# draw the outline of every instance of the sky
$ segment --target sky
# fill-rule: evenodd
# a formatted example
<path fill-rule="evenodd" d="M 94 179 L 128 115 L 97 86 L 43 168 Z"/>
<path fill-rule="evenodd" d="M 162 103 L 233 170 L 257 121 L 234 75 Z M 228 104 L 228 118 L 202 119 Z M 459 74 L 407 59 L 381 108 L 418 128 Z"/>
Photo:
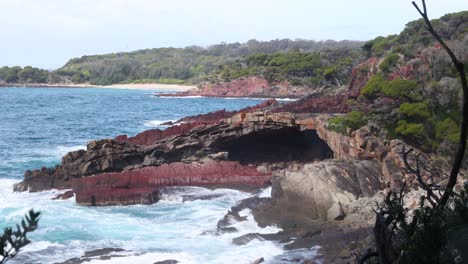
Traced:
<path fill-rule="evenodd" d="M 296 39 L 326 40 L 331 39 L 368 40 L 381 35 L 398 34 L 407 22 L 418 19 L 419 15 L 413 7 L 410 0 L 223 0 L 0 0 L 0 65 L 12 66 L 17 65 L 24 66 L 28 65 L 48 69 L 55 69 L 64 65 L 69 59 L 82 56 L 160 47 L 183 47 L 193 45 L 206 46 L 219 43 L 245 42 L 250 39 L 267 40 L 287 38 Z M 430 18 L 436 18 L 448 13 L 468 10 L 468 0 L 426 0 Z"/>

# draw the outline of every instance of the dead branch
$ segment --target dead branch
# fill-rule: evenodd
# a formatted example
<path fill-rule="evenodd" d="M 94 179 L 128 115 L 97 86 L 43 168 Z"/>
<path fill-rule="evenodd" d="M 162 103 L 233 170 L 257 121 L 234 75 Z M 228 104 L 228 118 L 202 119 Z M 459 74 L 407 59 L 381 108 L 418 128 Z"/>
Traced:
<path fill-rule="evenodd" d="M 450 174 L 448 182 L 441 199 L 438 203 L 438 207 L 444 207 L 453 192 L 453 189 L 457 181 L 458 174 L 460 170 L 464 156 L 466 147 L 468 131 L 468 85 L 465 70 L 465 65 L 460 61 L 457 58 L 450 48 L 446 44 L 434 29 L 431 22 L 428 17 L 425 0 L 422 0 L 423 7 L 422 11 L 414 1 L 412 3 L 424 20 L 426 28 L 440 44 L 449 55 L 458 72 L 459 73 L 463 91 L 463 99 L 461 125 L 461 129 L 458 148 Z"/>

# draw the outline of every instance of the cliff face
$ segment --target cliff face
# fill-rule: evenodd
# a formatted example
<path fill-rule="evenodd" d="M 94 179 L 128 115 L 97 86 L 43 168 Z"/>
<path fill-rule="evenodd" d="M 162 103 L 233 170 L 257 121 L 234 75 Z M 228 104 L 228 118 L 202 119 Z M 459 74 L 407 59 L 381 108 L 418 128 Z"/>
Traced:
<path fill-rule="evenodd" d="M 350 136 L 345 136 L 327 129 L 327 119 L 330 117 L 325 115 L 301 114 L 301 113 L 275 113 L 274 108 L 263 108 L 261 111 L 256 106 L 249 112 L 241 111 L 233 116 L 211 124 L 203 124 L 197 121 L 173 126 L 163 131 L 149 130 L 134 137 L 120 136 L 116 139 L 93 141 L 88 144 L 86 151 L 83 150 L 72 152 L 63 157 L 61 165 L 54 168 L 28 171 L 25 173 L 25 181 L 15 186 L 16 191 L 40 191 L 53 188 L 64 189 L 71 188 L 76 194 L 77 203 L 96 205 L 151 203 L 156 201 L 159 188 L 176 185 L 258 187 L 267 185 L 272 180 L 272 175 L 278 175 L 279 170 L 293 168 L 326 159 L 350 160 L 350 165 L 359 160 L 374 160 L 384 178 L 377 181 L 401 182 L 401 178 L 395 179 L 395 171 L 401 171 L 401 162 L 397 161 L 397 155 L 391 156 L 391 148 L 380 141 L 363 128 Z M 356 196 L 367 195 L 378 190 L 380 185 L 372 184 L 371 191 L 365 193 L 355 192 Z M 273 183 L 281 181 L 280 178 L 273 177 Z M 368 180 L 368 175 L 358 176 Z M 356 165 L 347 166 L 351 169 Z M 359 175 L 362 170 L 354 174 Z M 272 104 L 263 103 L 263 106 Z M 332 206 L 329 201 L 326 204 Z"/>
<path fill-rule="evenodd" d="M 174 125 L 165 130 L 148 130 L 134 137 L 122 135 L 115 138 L 93 141 L 87 145 L 87 149 L 68 153 L 59 166 L 26 172 L 24 181 L 15 186 L 16 191 L 39 191 L 51 189 L 70 189 L 75 195 L 76 202 L 83 205 L 102 206 L 113 205 L 150 204 L 158 201 L 161 188 L 173 186 L 198 186 L 258 189 L 270 185 L 272 186 L 272 198 L 244 201 L 240 204 L 252 210 L 255 220 L 262 226 L 275 224 L 284 229 L 283 233 L 268 237 L 256 234 L 235 239 L 233 243 L 247 243 L 254 238 L 279 239 L 286 235 L 291 243 L 285 247 L 292 248 L 321 244 L 325 254 L 352 257 L 349 237 L 354 240 L 363 239 L 372 233 L 370 226 L 374 220 L 373 205 L 381 200 L 387 188 L 399 188 L 404 180 L 411 187 L 416 186 L 416 179 L 405 171 L 402 156 L 402 147 L 410 147 L 397 140 L 388 141 L 374 135 L 372 127 L 365 126 L 348 136 L 329 130 L 327 126 L 330 114 L 300 113 L 296 105 L 279 105 L 274 101 L 266 101 L 260 105 L 235 112 L 217 112 L 185 118 L 183 124 Z M 219 232 L 229 231 L 232 218 L 228 215 L 218 224 Z M 332 112 L 336 104 L 325 99 L 323 108 Z M 297 109 L 291 112 L 280 112 L 280 108 Z M 411 206 L 417 205 L 418 198 L 409 201 Z M 347 249 L 345 253 L 335 251 L 339 249 Z M 70 197 L 70 192 L 66 194 L 63 198 Z M 433 157 L 425 156 L 429 161 Z M 233 218 L 242 221 L 242 217 Z"/>

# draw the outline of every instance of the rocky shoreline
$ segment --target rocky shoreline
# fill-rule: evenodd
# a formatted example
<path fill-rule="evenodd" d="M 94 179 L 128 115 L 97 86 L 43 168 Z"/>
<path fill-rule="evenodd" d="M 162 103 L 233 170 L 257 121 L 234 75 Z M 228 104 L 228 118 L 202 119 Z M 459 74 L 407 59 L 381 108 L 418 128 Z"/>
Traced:
<path fill-rule="evenodd" d="M 278 234 L 249 234 L 233 239 L 234 244 L 246 244 L 254 239 L 278 241 L 285 244 L 285 249 L 310 248 L 320 244 L 321 262 L 344 263 L 355 260 L 358 254 L 371 243 L 372 227 L 375 217 L 372 210 L 389 189 L 398 189 L 405 181 L 415 195 L 409 194 L 407 202 L 410 208 L 417 206 L 418 200 L 416 179 L 405 170 L 402 154 L 402 149 L 411 147 L 398 140 L 389 141 L 375 133 L 373 126 L 365 126 L 347 136 L 328 129 L 328 120 L 332 117 L 350 111 L 347 99 L 356 98 L 370 74 L 355 70 L 348 90 L 337 95 L 319 96 L 309 95 L 295 102 L 280 104 L 274 100 L 268 100 L 259 105 L 231 112 L 223 110 L 196 116 L 187 117 L 169 125 L 165 130 L 154 129 L 145 131 L 133 137 L 121 134 L 113 139 L 104 139 L 89 142 L 86 150 L 70 152 L 62 158 L 62 163 L 54 168 L 44 168 L 26 172 L 24 180 L 14 186 L 15 191 L 40 191 L 52 189 L 72 189 L 60 199 L 75 196 L 78 204 L 96 206 L 142 204 L 150 204 L 158 201 L 161 188 L 176 186 L 226 187 L 240 189 L 257 189 L 272 185 L 272 198 L 250 198 L 235 205 L 218 224 L 218 232 L 236 232 L 233 223 L 245 220 L 238 212 L 246 209 L 251 210 L 259 226 L 276 225 L 284 230 Z M 372 70 L 377 62 L 370 58 L 366 63 L 358 66 Z M 429 155 L 422 155 L 429 161 L 436 162 L 435 158 Z"/>

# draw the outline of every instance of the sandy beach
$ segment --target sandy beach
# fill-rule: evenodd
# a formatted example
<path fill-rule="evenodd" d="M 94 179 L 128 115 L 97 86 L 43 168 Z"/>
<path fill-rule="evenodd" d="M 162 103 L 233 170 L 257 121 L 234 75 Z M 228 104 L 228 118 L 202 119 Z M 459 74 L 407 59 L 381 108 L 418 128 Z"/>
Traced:
<path fill-rule="evenodd" d="M 105 86 L 92 86 L 95 87 L 102 88 L 123 89 L 129 89 L 148 90 L 164 90 L 181 91 L 185 91 L 196 88 L 196 86 L 183 85 L 171 84 L 165 84 L 149 83 L 147 84 L 116 84 Z"/>
<path fill-rule="evenodd" d="M 132 89 L 141 90 L 164 91 L 175 91 L 179 92 L 186 91 L 197 87 L 194 85 L 186 85 L 168 84 L 148 83 L 143 84 L 115 84 L 103 86 L 87 84 L 2 84 L 0 87 L 40 87 L 61 88 L 59 87 L 68 88 L 99 88 L 120 89 Z"/>

